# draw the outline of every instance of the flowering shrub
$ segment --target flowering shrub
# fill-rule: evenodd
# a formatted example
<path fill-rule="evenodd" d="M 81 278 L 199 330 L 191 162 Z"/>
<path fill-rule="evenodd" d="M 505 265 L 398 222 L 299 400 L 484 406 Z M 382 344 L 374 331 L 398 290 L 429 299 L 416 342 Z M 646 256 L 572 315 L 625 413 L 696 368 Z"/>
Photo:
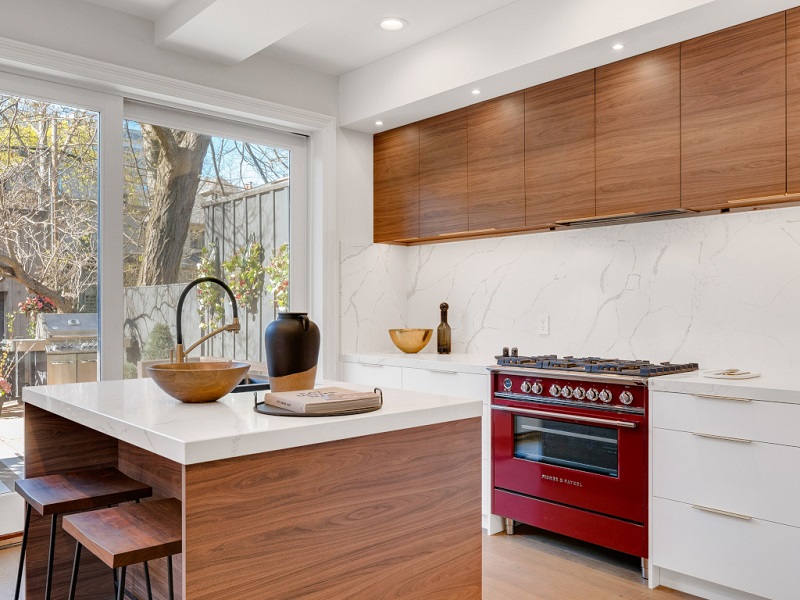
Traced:
<path fill-rule="evenodd" d="M 236 251 L 231 258 L 223 262 L 223 266 L 228 275 L 229 285 L 239 305 L 251 311 L 256 310 L 258 301 L 263 289 L 266 270 L 263 265 L 264 252 L 260 243 L 251 241 L 248 245 Z"/>
<path fill-rule="evenodd" d="M 284 308 L 288 306 L 289 278 L 289 247 L 288 243 L 284 243 L 277 249 L 273 251 L 270 261 L 265 270 L 269 279 L 266 290 L 273 294 L 273 304 L 276 309 Z"/>
<path fill-rule="evenodd" d="M 4 377 L 0 376 L 0 397 L 6 396 L 10 396 L 12 388 L 11 385 Z"/>
<path fill-rule="evenodd" d="M 32 339 L 35 335 L 36 321 L 36 316 L 40 313 L 54 313 L 58 311 L 52 300 L 46 297 L 36 295 L 29 297 L 18 305 L 18 309 L 19 313 L 23 314 L 28 318 L 27 333 L 28 337 Z"/>

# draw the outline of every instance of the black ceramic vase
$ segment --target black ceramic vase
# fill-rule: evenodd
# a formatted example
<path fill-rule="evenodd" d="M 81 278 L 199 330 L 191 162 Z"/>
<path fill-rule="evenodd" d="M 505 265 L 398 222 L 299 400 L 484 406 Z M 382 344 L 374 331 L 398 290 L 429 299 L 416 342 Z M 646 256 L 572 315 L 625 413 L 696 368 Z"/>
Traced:
<path fill-rule="evenodd" d="M 308 313 L 287 312 L 279 313 L 277 318 L 265 328 L 265 346 L 271 391 L 286 391 L 310 389 L 314 387 L 320 344 L 320 333 L 316 324 L 308 318 Z"/>

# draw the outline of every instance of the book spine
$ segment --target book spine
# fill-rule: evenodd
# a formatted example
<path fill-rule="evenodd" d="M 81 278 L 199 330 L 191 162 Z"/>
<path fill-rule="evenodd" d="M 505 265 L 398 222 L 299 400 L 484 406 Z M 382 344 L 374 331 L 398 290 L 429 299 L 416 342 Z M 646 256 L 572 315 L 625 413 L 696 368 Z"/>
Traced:
<path fill-rule="evenodd" d="M 280 398 L 272 398 L 270 403 L 278 407 L 285 408 L 291 411 L 296 412 L 306 412 L 306 405 L 301 402 L 297 402 Z"/>

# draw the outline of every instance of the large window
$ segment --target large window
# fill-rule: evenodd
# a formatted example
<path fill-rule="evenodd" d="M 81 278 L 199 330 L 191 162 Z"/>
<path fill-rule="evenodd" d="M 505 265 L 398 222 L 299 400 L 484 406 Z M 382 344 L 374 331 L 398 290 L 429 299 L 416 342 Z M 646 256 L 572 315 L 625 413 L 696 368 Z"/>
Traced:
<path fill-rule="evenodd" d="M 124 121 L 125 192 L 124 197 L 124 377 L 146 377 L 146 365 L 169 358 L 175 343 L 178 298 L 188 283 L 199 277 L 214 276 L 229 284 L 235 296 L 242 328 L 239 334 L 223 333 L 212 338 L 191 353 L 190 359 L 208 356 L 264 362 L 263 331 L 279 310 L 287 309 L 292 288 L 289 273 L 293 190 L 290 177 L 293 151 L 279 145 L 215 134 L 221 123 L 149 108 L 138 110 L 157 119 L 131 118 Z M 220 287 L 204 282 L 188 294 L 181 318 L 185 347 L 232 320 L 229 299 Z"/>

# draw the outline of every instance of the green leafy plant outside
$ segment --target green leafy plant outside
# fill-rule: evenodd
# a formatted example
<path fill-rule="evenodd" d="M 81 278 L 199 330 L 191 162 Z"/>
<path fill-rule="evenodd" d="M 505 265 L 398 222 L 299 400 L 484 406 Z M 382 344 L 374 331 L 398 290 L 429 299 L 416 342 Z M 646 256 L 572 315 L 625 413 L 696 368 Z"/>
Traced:
<path fill-rule="evenodd" d="M 228 276 L 228 283 L 239 306 L 253 312 L 257 309 L 258 301 L 263 292 L 265 275 L 267 271 L 263 265 L 264 253 L 261 244 L 252 240 L 249 244 L 234 252 L 230 259 L 223 262 L 223 267 Z"/>
<path fill-rule="evenodd" d="M 210 283 L 202 283 L 197 286 L 197 293 L 198 313 L 201 319 L 200 324 L 201 331 L 206 329 L 213 330 L 222 326 L 224 317 L 224 306 L 222 302 L 222 292 L 217 285 Z M 198 265 L 198 276 L 203 277 L 218 277 L 216 265 L 217 248 L 213 241 L 209 246 L 203 247 Z"/>
<path fill-rule="evenodd" d="M 174 341 L 169 328 L 166 324 L 158 323 L 152 329 L 143 348 L 142 355 L 143 360 L 153 360 L 170 358 L 170 351 L 174 349 Z"/>
<path fill-rule="evenodd" d="M 278 309 L 288 307 L 289 287 L 289 247 L 288 243 L 284 243 L 277 249 L 273 250 L 270 261 L 265 270 L 269 280 L 267 284 L 267 291 L 273 295 L 273 306 Z"/>

